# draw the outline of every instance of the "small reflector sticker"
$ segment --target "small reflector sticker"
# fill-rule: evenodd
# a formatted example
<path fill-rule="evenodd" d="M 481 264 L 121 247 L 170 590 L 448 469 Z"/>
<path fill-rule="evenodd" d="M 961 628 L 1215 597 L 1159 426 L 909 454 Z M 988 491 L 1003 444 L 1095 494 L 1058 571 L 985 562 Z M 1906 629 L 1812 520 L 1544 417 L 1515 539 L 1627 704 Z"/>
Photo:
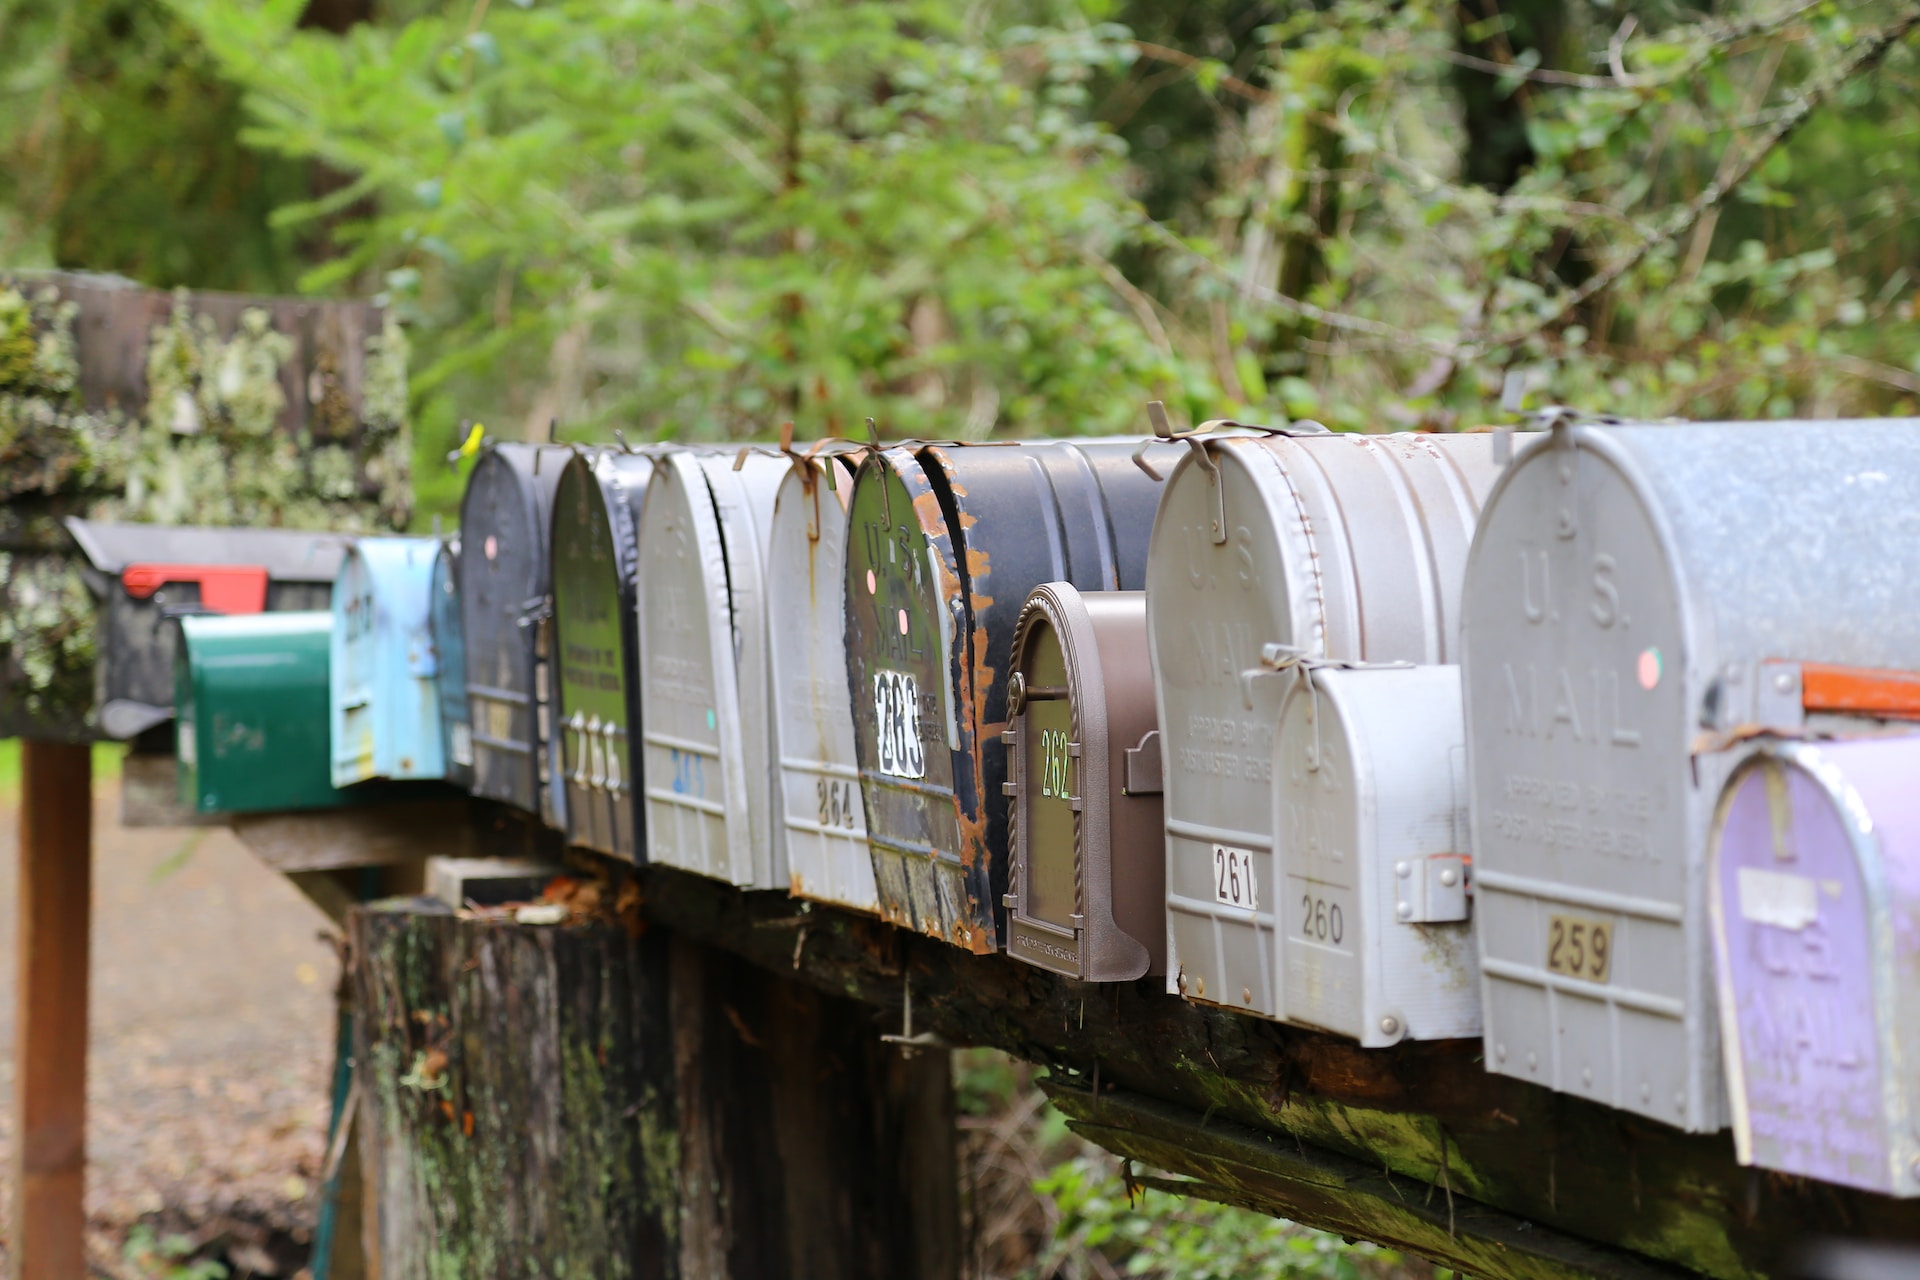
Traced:
<path fill-rule="evenodd" d="M 715 730 L 717 724 L 715 711 L 710 707 L 706 712 L 706 724 L 709 731 Z"/>
<path fill-rule="evenodd" d="M 876 594 L 877 590 L 876 578 L 873 570 L 869 569 L 866 573 L 866 582 L 867 588 L 870 594 Z"/>
<path fill-rule="evenodd" d="M 1651 691 L 1657 686 L 1661 678 L 1663 668 L 1661 655 L 1659 649 L 1650 647 L 1640 654 L 1637 664 L 1637 676 L 1640 686 L 1645 690 Z"/>
<path fill-rule="evenodd" d="M 484 548 L 485 557 L 489 561 L 494 561 L 497 557 L 498 546 L 496 536 L 490 535 L 485 539 Z"/>
<path fill-rule="evenodd" d="M 898 611 L 898 625 L 901 636 L 908 634 L 909 626 L 907 611 L 903 608 Z"/>

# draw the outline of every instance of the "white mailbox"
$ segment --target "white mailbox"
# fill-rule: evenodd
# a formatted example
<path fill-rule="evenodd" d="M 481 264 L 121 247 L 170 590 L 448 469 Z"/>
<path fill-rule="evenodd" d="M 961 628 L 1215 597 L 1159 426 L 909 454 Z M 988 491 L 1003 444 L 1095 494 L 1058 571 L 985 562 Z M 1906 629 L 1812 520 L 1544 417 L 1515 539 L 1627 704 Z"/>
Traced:
<path fill-rule="evenodd" d="M 1278 873 L 1270 909 L 1284 920 L 1273 983 L 1280 996 L 1279 1018 L 1351 1036 L 1369 1048 L 1407 1040 L 1476 1037 L 1481 1031 L 1477 956 L 1471 934 L 1465 740 L 1458 667 L 1432 666 L 1344 669 L 1288 664 L 1277 675 L 1289 681 L 1275 742 L 1275 827 Z M 1216 893 L 1230 897 L 1229 877 L 1241 871 L 1223 861 L 1216 868 Z"/>
<path fill-rule="evenodd" d="M 642 742 L 641 781 L 645 790 L 648 860 L 753 888 L 787 887 L 783 826 L 777 823 L 767 660 L 766 558 L 776 490 L 787 468 L 787 461 L 749 454 L 738 471 L 732 456 L 678 449 L 658 458 L 640 522 L 637 598 Z"/>
<path fill-rule="evenodd" d="M 847 679 L 844 608 L 847 505 L 852 489 L 852 467 L 841 457 L 795 456 L 779 486 L 771 526 L 767 615 L 781 812 L 792 894 L 877 913 L 879 908 L 864 816 Z"/>
<path fill-rule="evenodd" d="M 1818 732 L 1832 709 L 1821 692 L 1827 663 L 1898 669 L 1920 668 L 1920 468 L 1920 420 L 1560 427 L 1507 468 L 1487 503 L 1468 568 L 1461 623 L 1487 1067 L 1698 1132 L 1726 1124 L 1704 876 L 1709 819 L 1733 756 L 1726 748 L 1762 725 Z"/>
<path fill-rule="evenodd" d="M 1455 661 L 1460 584 L 1480 503 L 1497 476 L 1492 435 L 1320 435 L 1269 438 L 1215 437 L 1195 441 L 1166 484 L 1153 531 L 1146 580 L 1148 622 L 1163 746 L 1170 988 L 1193 998 L 1277 1019 L 1285 1013 L 1279 981 L 1283 898 L 1274 835 L 1274 729 L 1286 680 L 1255 678 L 1266 644 L 1289 646 L 1312 658 L 1438 664 Z M 1218 871 L 1237 870 L 1222 891 Z"/>

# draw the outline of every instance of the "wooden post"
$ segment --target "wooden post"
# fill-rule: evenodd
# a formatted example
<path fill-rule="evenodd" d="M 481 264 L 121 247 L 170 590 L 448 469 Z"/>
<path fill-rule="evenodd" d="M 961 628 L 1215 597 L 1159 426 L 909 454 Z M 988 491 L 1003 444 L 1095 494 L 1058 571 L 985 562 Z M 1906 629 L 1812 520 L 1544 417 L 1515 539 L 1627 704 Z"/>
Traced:
<path fill-rule="evenodd" d="M 64 1280 L 86 1274 L 84 1235 L 85 1101 L 88 1016 L 91 855 L 91 746 L 28 740 L 22 744 L 22 784 L 19 815 L 18 964 L 16 1015 L 16 1148 L 13 1273 L 17 1280 Z"/>

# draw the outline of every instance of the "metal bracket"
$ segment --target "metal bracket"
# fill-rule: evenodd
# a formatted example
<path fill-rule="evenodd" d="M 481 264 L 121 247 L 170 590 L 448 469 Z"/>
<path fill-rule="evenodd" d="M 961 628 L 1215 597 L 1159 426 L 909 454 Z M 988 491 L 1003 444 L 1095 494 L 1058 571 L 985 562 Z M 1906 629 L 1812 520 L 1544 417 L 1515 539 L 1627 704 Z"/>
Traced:
<path fill-rule="evenodd" d="M 1470 856 L 1456 853 L 1440 853 L 1401 859 L 1394 864 L 1395 916 L 1400 923 L 1435 923 L 1464 921 L 1470 918 Z"/>
<path fill-rule="evenodd" d="M 885 1034 L 880 1037 L 883 1042 L 900 1045 L 904 1056 L 912 1057 L 922 1048 L 947 1048 L 952 1046 L 932 1032 L 913 1033 L 912 1017 L 911 978 L 907 974 L 903 979 L 904 1000 L 902 1032 L 897 1035 Z"/>
<path fill-rule="evenodd" d="M 1145 732 L 1138 745 L 1126 749 L 1124 795 L 1131 796 L 1162 793 L 1164 789 L 1164 766 L 1160 733 L 1157 728 Z"/>
<path fill-rule="evenodd" d="M 1168 419 L 1163 401 L 1154 400 L 1147 402 L 1147 413 L 1154 432 L 1154 438 L 1143 442 L 1131 455 L 1135 464 L 1154 481 L 1161 481 L 1164 477 L 1146 460 L 1145 453 L 1156 441 L 1186 442 L 1196 462 L 1208 475 L 1213 511 L 1211 523 L 1212 542 L 1216 545 L 1227 543 L 1227 529 L 1223 490 L 1219 469 L 1206 447 L 1208 441 L 1223 432 L 1242 430 L 1270 436 L 1306 436 L 1332 434 L 1324 424 L 1304 419 L 1282 427 L 1245 423 L 1230 419 L 1208 420 L 1191 429 L 1174 429 Z"/>

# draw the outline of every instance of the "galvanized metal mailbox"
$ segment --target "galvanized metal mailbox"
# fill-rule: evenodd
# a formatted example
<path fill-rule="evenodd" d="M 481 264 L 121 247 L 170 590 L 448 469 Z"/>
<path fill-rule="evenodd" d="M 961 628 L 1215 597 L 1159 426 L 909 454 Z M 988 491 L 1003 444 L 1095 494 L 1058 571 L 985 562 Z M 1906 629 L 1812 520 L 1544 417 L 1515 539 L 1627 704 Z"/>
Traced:
<path fill-rule="evenodd" d="M 446 781 L 465 789 L 471 789 L 473 756 L 470 714 L 466 688 L 466 664 L 459 589 L 461 545 L 458 537 L 446 540 L 436 554 L 431 585 L 430 621 L 441 716 L 441 732 Z"/>
<path fill-rule="evenodd" d="M 1470 926 L 1470 856 L 1466 801 L 1464 722 L 1457 666 L 1416 666 L 1352 669 L 1295 665 L 1278 724 L 1273 757 L 1277 871 L 1272 909 L 1285 918 L 1272 980 L 1282 1019 L 1351 1036 L 1367 1047 L 1385 1047 L 1403 1040 L 1477 1037 L 1481 1030 L 1478 962 Z M 1216 871 L 1216 892 L 1232 896 L 1227 880 L 1239 870 L 1223 861 Z"/>
<path fill-rule="evenodd" d="M 1130 980 L 1165 969 L 1165 877 L 1160 744 L 1153 700 L 1144 593 L 1136 591 L 1082 593 L 1067 583 L 1048 583 L 1034 590 L 1016 625 L 1008 706 L 1012 724 L 1002 737 L 1009 750 L 1012 864 L 1007 947 L 1012 956 L 1074 978 L 1097 982 Z"/>
<path fill-rule="evenodd" d="M 506 442 L 489 444 L 476 459 L 462 503 L 461 607 L 474 761 L 472 787 L 474 794 L 541 815 L 551 826 L 562 827 L 564 798 L 551 754 L 549 643 L 550 563 L 548 544 L 553 494 L 572 451 L 565 447 Z"/>
<path fill-rule="evenodd" d="M 198 812 L 252 812 L 330 807 L 351 802 L 353 794 L 336 790 L 331 781 L 330 696 L 329 670 L 333 615 L 325 610 L 234 616 L 190 616 L 180 619 L 181 642 L 176 651 L 176 740 L 180 801 Z"/>
<path fill-rule="evenodd" d="M 791 893 L 872 913 L 879 909 L 863 809 L 846 672 L 844 589 L 848 498 L 853 486 L 851 465 L 837 457 L 795 456 L 779 484 L 771 523 L 767 599 L 775 744 Z"/>
<path fill-rule="evenodd" d="M 766 584 L 769 523 L 786 462 L 756 454 L 745 457 L 738 471 L 731 456 L 677 449 L 658 457 L 641 519 L 638 590 L 641 756 L 649 860 L 746 886 L 787 887 L 784 827 L 777 821 L 768 682 Z"/>
<path fill-rule="evenodd" d="M 983 954 L 999 949 L 1004 937 L 1008 869 L 1005 724 L 1014 626 L 1030 592 L 1043 582 L 1064 581 L 1086 592 L 1140 588 L 1159 485 L 1132 463 L 1133 441 L 891 448 L 868 455 L 856 475 L 850 506 L 846 583 L 847 664 L 863 799 L 882 915 L 895 922 Z M 1154 445 L 1167 463 L 1174 445 Z"/>
<path fill-rule="evenodd" d="M 1778 742 L 1763 746 L 1735 771 L 1719 801 L 1710 842 L 1709 875 L 1727 1084 L 1737 1156 L 1744 1163 L 1902 1197 L 1920 1196 L 1920 1114 L 1911 1065 L 1920 1046 L 1920 989 L 1913 980 L 1920 944 L 1910 925 L 1920 909 L 1920 737 L 1903 736 L 1838 743 Z"/>
<path fill-rule="evenodd" d="M 445 774 L 437 662 L 431 631 L 432 580 L 440 543 L 435 538 L 371 537 L 356 539 L 348 550 L 334 594 L 331 666 L 332 783 L 338 787 L 373 779 L 439 779 Z"/>
<path fill-rule="evenodd" d="M 101 731 L 111 738 L 129 739 L 173 716 L 176 631 L 172 620 L 187 615 L 326 609 L 348 538 L 340 535 L 272 529 L 238 529 L 124 524 L 68 518 L 65 525 L 88 562 L 90 589 L 104 602 L 98 632 L 97 692 Z"/>
<path fill-rule="evenodd" d="M 1487 1066 L 1698 1132 L 1721 1128 L 1726 1118 L 1706 907 L 1705 851 L 1712 807 L 1735 755 L 1720 748 L 1758 726 L 1821 730 L 1830 708 L 1824 663 L 1899 670 L 1920 669 L 1913 583 L 1920 581 L 1920 420 L 1556 428 L 1501 475 L 1477 534 L 1463 598 L 1463 647 Z"/>
<path fill-rule="evenodd" d="M 650 456 L 607 449 L 580 452 L 567 463 L 555 496 L 552 531 L 554 651 L 558 665 L 556 717 L 561 772 L 567 796 L 566 830 L 571 843 L 636 862 L 644 859 L 645 845 L 632 735 L 639 722 L 640 683 L 633 667 L 638 621 L 635 604 L 639 522 L 655 463 Z"/>
<path fill-rule="evenodd" d="M 1275 841 L 1274 732 L 1288 678 L 1258 678 L 1264 647 L 1279 644 L 1308 659 L 1444 664 L 1455 660 L 1461 580 L 1476 518 L 1497 473 L 1492 435 L 1322 435 L 1194 438 L 1168 485 L 1154 528 L 1147 574 L 1147 611 L 1165 763 L 1169 988 L 1194 998 L 1273 1018 L 1286 1017 L 1281 984 L 1284 916 L 1290 904 Z"/>

